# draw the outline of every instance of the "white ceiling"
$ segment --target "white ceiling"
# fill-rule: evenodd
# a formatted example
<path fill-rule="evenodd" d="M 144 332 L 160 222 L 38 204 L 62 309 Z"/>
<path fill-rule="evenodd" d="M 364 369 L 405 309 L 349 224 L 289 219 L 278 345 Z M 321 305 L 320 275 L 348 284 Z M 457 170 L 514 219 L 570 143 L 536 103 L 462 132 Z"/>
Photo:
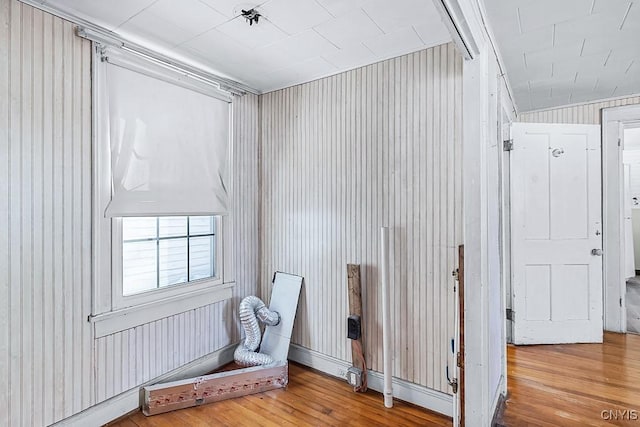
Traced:
<path fill-rule="evenodd" d="M 490 26 L 496 39 L 497 47 L 502 57 L 506 73 L 519 111 L 527 111 L 640 93 L 640 0 L 484 0 Z"/>
<path fill-rule="evenodd" d="M 264 92 L 311 80 L 450 41 L 450 36 L 431 0 L 246 0 L 44 0 L 47 5 L 99 25 L 135 42 L 194 64 L 200 65 Z M 241 9 L 256 8 L 263 16 L 258 23 L 251 26 L 239 15 Z"/>

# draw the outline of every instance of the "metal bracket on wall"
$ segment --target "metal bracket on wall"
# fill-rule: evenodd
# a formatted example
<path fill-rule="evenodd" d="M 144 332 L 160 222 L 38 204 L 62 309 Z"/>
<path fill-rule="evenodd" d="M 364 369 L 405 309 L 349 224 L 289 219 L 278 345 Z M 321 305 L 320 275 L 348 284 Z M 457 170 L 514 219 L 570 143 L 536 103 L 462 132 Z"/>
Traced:
<path fill-rule="evenodd" d="M 446 369 L 446 375 L 447 381 L 449 385 L 452 389 L 453 394 L 456 394 L 458 390 L 458 382 L 457 378 L 450 378 L 449 370 L 449 366 L 447 364 Z"/>
<path fill-rule="evenodd" d="M 506 310 L 506 319 L 512 321 L 516 320 L 515 319 L 515 313 L 512 309 L 508 308 Z"/>

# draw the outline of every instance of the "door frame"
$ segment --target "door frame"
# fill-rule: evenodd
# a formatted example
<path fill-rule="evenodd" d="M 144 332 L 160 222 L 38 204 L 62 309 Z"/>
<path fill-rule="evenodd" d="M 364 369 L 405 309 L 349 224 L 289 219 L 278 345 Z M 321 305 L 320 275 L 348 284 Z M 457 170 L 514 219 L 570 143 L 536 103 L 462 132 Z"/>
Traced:
<path fill-rule="evenodd" d="M 602 153 L 603 245 L 603 298 L 604 330 L 625 333 L 627 329 L 626 318 L 626 283 L 623 276 L 624 267 L 624 229 L 622 225 L 623 199 L 623 177 L 622 148 L 619 144 L 619 139 L 625 123 L 637 122 L 640 118 L 640 105 L 632 105 L 602 109 L 601 125 L 602 137 Z"/>
<path fill-rule="evenodd" d="M 500 194 L 501 235 L 501 239 L 502 284 L 503 288 L 502 291 L 505 311 L 504 316 L 505 340 L 506 344 L 511 344 L 513 335 L 513 322 L 507 316 L 507 312 L 513 309 L 512 283 L 511 234 L 511 149 L 505 149 L 504 146 L 507 142 L 512 143 L 511 128 L 514 122 L 503 108 L 500 126 L 500 135 L 502 140 L 503 146 L 501 161 L 500 180 L 501 189 Z M 507 377 L 507 369 L 505 364 L 505 380 Z"/>

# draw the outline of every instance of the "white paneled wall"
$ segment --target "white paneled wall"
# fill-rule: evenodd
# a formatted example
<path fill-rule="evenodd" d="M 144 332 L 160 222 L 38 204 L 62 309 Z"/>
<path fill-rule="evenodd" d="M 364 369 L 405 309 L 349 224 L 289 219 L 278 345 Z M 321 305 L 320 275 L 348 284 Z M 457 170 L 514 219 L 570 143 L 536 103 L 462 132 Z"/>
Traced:
<path fill-rule="evenodd" d="M 0 426 L 33 426 L 48 425 L 238 340 L 240 336 L 236 309 L 242 296 L 256 293 L 258 268 L 258 98 L 252 95 L 234 99 L 234 144 L 233 253 L 224 256 L 234 257 L 236 286 L 233 299 L 177 315 L 94 341 L 88 317 L 91 311 L 91 48 L 89 42 L 75 36 L 73 25 L 14 0 L 0 0 Z"/>
<path fill-rule="evenodd" d="M 234 289 L 233 316 L 227 319 L 239 322 L 236 311 L 242 297 L 258 293 L 259 267 L 259 132 L 259 123 L 258 96 L 248 94 L 242 97 L 235 97 L 233 103 L 233 114 L 234 118 L 233 131 L 234 149 L 232 170 L 233 176 L 233 216 L 236 220 L 234 226 L 234 253 L 230 254 L 235 261 L 235 280 L 238 286 Z M 234 342 L 240 340 L 239 328 L 235 328 L 231 336 Z"/>
<path fill-rule="evenodd" d="M 232 311 L 227 309 L 228 302 L 222 302 L 149 323 L 142 326 L 97 339 L 95 343 L 96 383 L 96 402 L 100 402 L 108 398 L 130 389 L 223 347 L 230 344 L 237 328 L 231 319 Z"/>
<path fill-rule="evenodd" d="M 258 235 L 258 97 L 253 94 L 234 98 L 233 107 L 234 122 L 233 201 L 233 229 L 234 253 L 229 255 L 234 257 L 236 285 L 232 299 L 150 323 L 143 326 L 97 339 L 95 355 L 96 377 L 96 394 L 98 402 L 129 389 L 239 340 L 240 334 L 237 308 L 242 297 L 257 293 Z"/>
<path fill-rule="evenodd" d="M 640 104 L 640 96 L 631 96 L 633 97 L 622 98 L 572 106 L 527 113 L 522 113 L 518 115 L 517 121 L 521 122 L 542 123 L 590 124 L 601 124 L 601 109 L 606 108 L 627 105 Z"/>
<path fill-rule="evenodd" d="M 379 226 L 390 226 L 392 306 L 394 338 L 394 376 L 440 391 L 449 392 L 445 372 L 453 329 L 453 280 L 451 272 L 457 265 L 457 246 L 462 240 L 461 169 L 461 91 L 462 61 L 451 43 L 382 62 L 305 84 L 265 94 L 261 98 L 262 251 L 261 256 L 262 296 L 270 295 L 269 279 L 275 269 L 304 276 L 305 280 L 293 338 L 294 343 L 341 360 L 350 360 L 350 348 L 346 335 L 347 298 L 346 263 L 362 264 L 365 340 L 368 365 L 378 372 L 382 369 L 381 324 L 379 281 Z"/>
<path fill-rule="evenodd" d="M 92 404 L 91 329 L 87 319 L 91 309 L 91 140 L 90 43 L 75 36 L 72 25 L 14 0 L 0 0 L 0 305 L 0 426 L 45 425 L 77 412 Z"/>

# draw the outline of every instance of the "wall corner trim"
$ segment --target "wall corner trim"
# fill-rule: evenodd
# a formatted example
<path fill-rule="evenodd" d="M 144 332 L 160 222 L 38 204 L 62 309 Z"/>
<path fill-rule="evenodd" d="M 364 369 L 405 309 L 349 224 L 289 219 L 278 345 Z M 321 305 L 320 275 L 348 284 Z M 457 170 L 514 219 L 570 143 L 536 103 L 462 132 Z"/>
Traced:
<path fill-rule="evenodd" d="M 118 395 L 104 401 L 72 416 L 55 423 L 51 427 L 102 425 L 121 417 L 139 408 L 141 400 L 141 391 L 144 386 L 162 382 L 166 382 L 203 375 L 221 367 L 233 361 L 233 353 L 238 343 L 234 343 L 193 361 L 176 369 Z"/>
<path fill-rule="evenodd" d="M 393 384 L 394 398 L 414 404 L 450 417 L 453 413 L 453 399 L 451 395 L 393 377 Z M 289 360 L 293 361 L 342 379 L 346 379 L 346 371 L 351 365 L 350 363 L 292 343 L 289 353 Z M 380 393 L 383 389 L 383 373 L 368 370 L 368 387 Z M 379 403 L 383 407 L 382 395 Z"/>

